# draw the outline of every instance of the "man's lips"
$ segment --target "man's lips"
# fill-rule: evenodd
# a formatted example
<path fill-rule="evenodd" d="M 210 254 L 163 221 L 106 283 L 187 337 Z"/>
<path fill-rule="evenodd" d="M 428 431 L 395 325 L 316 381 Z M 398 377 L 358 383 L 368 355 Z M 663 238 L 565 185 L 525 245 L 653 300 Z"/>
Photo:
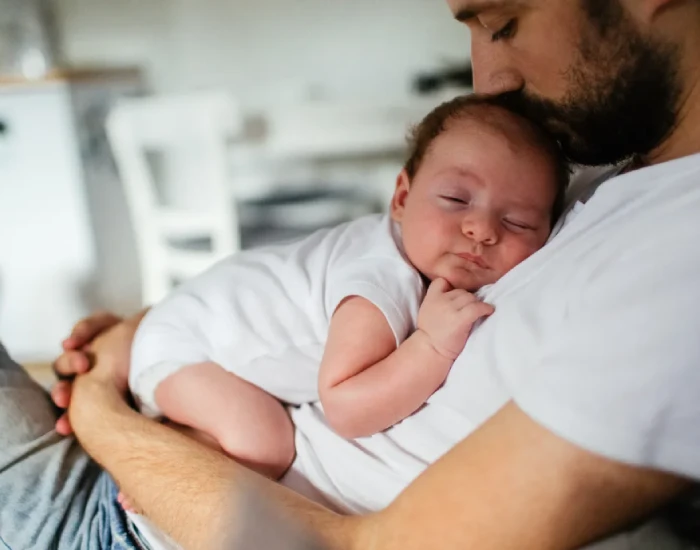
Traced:
<path fill-rule="evenodd" d="M 458 256 L 474 264 L 483 269 L 489 269 L 489 265 L 481 258 L 483 257 L 468 253 L 461 253 L 456 256 Z"/>

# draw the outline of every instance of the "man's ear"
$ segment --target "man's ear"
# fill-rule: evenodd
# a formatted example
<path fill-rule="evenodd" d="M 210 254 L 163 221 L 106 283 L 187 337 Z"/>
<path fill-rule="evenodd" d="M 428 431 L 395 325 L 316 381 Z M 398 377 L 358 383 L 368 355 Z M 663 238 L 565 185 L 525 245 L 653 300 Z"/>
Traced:
<path fill-rule="evenodd" d="M 401 222 L 402 220 L 405 208 L 405 204 L 410 190 L 410 179 L 405 169 L 399 173 L 396 182 L 396 187 L 391 201 L 390 210 L 392 219 L 397 222 Z"/>

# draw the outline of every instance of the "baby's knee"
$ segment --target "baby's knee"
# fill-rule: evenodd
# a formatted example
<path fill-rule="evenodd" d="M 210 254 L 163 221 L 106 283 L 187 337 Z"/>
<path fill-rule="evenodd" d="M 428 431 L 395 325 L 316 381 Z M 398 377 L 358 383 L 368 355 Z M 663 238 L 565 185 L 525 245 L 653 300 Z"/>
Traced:
<path fill-rule="evenodd" d="M 283 476 L 291 466 L 296 455 L 296 451 L 294 443 L 293 432 L 284 441 L 280 441 L 276 448 L 271 454 L 269 462 L 266 468 L 267 473 L 263 473 L 272 479 L 277 480 Z"/>
<path fill-rule="evenodd" d="M 241 439 L 241 434 L 229 432 L 220 436 L 219 441 L 223 451 L 253 470 L 272 479 L 279 479 L 290 467 L 296 455 L 294 440 L 294 427 L 285 410 L 284 418 L 280 417 L 274 424 L 266 423 L 265 428 L 252 433 L 248 430 L 247 437 Z"/>

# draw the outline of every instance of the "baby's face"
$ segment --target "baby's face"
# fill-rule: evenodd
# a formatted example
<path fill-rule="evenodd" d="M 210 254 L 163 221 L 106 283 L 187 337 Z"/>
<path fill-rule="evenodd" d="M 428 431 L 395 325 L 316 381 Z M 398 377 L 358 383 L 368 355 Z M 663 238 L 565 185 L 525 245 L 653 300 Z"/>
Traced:
<path fill-rule="evenodd" d="M 404 248 L 411 263 L 429 279 L 444 278 L 454 287 L 474 291 L 485 285 L 493 283 L 544 245 L 550 232 L 552 207 L 556 196 L 556 186 L 553 166 L 547 155 L 524 142 L 522 138 L 511 138 L 483 123 L 468 120 L 453 122 L 431 145 L 411 183 L 404 171 L 399 177 L 392 205 L 392 217 L 401 224 Z"/>

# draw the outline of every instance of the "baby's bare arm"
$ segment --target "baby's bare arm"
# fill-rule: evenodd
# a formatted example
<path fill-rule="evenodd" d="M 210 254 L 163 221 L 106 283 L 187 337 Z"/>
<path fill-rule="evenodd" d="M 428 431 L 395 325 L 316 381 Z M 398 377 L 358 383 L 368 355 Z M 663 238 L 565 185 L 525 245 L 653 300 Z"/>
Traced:
<path fill-rule="evenodd" d="M 366 299 L 356 296 L 346 299 L 337 309 L 332 319 L 320 373 L 319 390 L 326 417 L 333 428 L 341 435 L 348 438 L 367 436 L 385 430 L 418 410 L 443 383 L 455 359 L 464 346 L 475 321 L 494 312 L 492 306 L 479 301 L 471 294 L 463 290 L 453 290 L 445 280 L 436 280 L 431 285 L 419 313 L 417 331 L 396 348 L 394 335 L 386 319 L 379 309 Z"/>
<path fill-rule="evenodd" d="M 397 348 L 394 335 L 386 319 L 379 309 L 366 299 L 354 296 L 347 299 L 338 307 L 332 319 L 320 372 L 319 385 L 320 396 L 327 419 L 336 432 L 348 439 L 371 435 L 389 427 L 416 411 L 443 382 L 453 361 L 436 352 L 424 333 L 416 332 Z"/>

